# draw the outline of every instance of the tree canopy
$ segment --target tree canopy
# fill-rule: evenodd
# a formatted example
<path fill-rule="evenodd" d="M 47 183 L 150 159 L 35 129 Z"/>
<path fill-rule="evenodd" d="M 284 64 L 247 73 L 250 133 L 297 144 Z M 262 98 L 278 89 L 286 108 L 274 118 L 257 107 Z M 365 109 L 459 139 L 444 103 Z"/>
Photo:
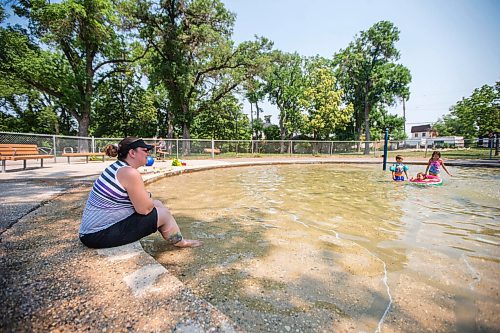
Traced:
<path fill-rule="evenodd" d="M 362 31 L 359 36 L 344 49 L 339 51 L 334 57 L 334 63 L 336 67 L 336 75 L 346 94 L 346 100 L 354 105 L 354 121 L 359 140 L 364 127 L 365 141 L 371 141 L 370 122 L 370 116 L 374 107 L 394 105 L 398 98 L 409 99 L 409 84 L 411 80 L 410 70 L 400 64 L 396 63 L 400 56 L 395 44 L 399 39 L 399 30 L 391 21 L 380 21 L 366 31 Z M 369 154 L 369 147 L 368 142 L 365 146 L 365 153 Z"/>
<path fill-rule="evenodd" d="M 12 6 L 14 13 L 25 20 L 26 25 L 10 25 L 3 5 L 0 16 L 7 24 L 0 26 L 0 104 L 1 130 L 106 136 L 149 136 L 230 139 L 268 138 L 288 140 L 297 134 L 320 140 L 335 138 L 354 139 L 352 130 L 360 140 L 364 129 L 364 139 L 378 138 L 380 126 L 399 128 L 401 118 L 387 114 L 385 107 L 409 97 L 410 72 L 398 62 L 399 53 L 395 45 L 399 38 L 399 31 L 391 22 L 381 21 L 359 35 L 344 49 L 335 54 L 333 58 L 307 57 L 274 49 L 271 41 L 264 37 L 238 43 L 231 39 L 236 15 L 228 10 L 220 0 L 125 1 L 95 0 L 63 0 L 57 3 L 46 0 L 19 0 Z M 278 108 L 279 136 L 275 126 L 264 125 L 260 115 L 264 112 L 259 105 L 266 98 Z M 256 119 L 243 113 L 242 98 L 247 98 L 256 113 Z"/>
<path fill-rule="evenodd" d="M 474 90 L 470 97 L 463 98 L 450 108 L 450 113 L 438 121 L 434 126 L 440 135 L 458 135 L 470 139 L 500 133 L 500 82 L 496 82 L 495 86 L 484 85 Z"/>
<path fill-rule="evenodd" d="M 0 73 L 27 86 L 33 87 L 57 99 L 59 103 L 65 107 L 78 122 L 78 135 L 88 136 L 94 92 L 99 83 L 114 71 L 110 64 L 129 61 L 125 56 L 129 50 L 125 47 L 124 38 L 119 33 L 120 29 L 117 9 L 110 0 L 69 0 L 55 3 L 45 0 L 26 1 L 20 0 L 13 7 L 15 13 L 29 21 L 29 29 L 9 28 L 2 28 L 1 45 L 5 59 L 0 66 Z"/>

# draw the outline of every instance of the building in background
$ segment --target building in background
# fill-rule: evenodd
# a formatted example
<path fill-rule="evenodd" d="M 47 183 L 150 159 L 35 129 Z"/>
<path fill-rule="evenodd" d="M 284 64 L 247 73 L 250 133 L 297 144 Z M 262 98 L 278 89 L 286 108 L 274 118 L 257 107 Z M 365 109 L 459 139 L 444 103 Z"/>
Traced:
<path fill-rule="evenodd" d="M 437 137 L 438 133 L 434 130 L 433 130 L 431 125 L 429 124 L 424 124 L 426 125 L 412 126 L 411 131 L 411 139 L 423 139 L 428 138 Z"/>
<path fill-rule="evenodd" d="M 464 148 L 464 138 L 459 136 L 450 136 L 440 137 L 437 131 L 433 130 L 431 124 L 424 124 L 426 125 L 412 126 L 411 131 L 411 138 L 405 141 L 405 145 L 409 147 L 422 148 L 428 147 L 432 149 L 443 148 Z"/>

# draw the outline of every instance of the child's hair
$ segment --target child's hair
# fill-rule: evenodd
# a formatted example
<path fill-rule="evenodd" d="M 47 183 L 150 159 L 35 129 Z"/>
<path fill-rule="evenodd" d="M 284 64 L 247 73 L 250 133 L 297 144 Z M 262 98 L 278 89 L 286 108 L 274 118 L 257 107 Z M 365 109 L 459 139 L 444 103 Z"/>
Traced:
<path fill-rule="evenodd" d="M 425 178 L 425 174 L 423 172 L 419 172 L 418 174 L 417 172 L 417 178 L 421 176 L 421 177 Z"/>
<path fill-rule="evenodd" d="M 433 158 L 435 154 L 436 155 L 437 155 L 439 159 L 441 157 L 441 153 L 438 151 L 433 151 L 432 156 Z"/>
<path fill-rule="evenodd" d="M 398 160 L 399 159 L 403 160 L 403 159 L 402 155 L 396 155 L 395 159 Z"/>

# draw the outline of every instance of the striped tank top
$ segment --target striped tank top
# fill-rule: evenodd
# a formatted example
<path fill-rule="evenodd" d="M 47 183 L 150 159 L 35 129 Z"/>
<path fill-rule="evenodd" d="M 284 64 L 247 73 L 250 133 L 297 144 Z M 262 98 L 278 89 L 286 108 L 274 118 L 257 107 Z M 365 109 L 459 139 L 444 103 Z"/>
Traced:
<path fill-rule="evenodd" d="M 95 182 L 89 196 L 84 210 L 79 232 L 80 236 L 100 231 L 105 229 L 133 214 L 135 210 L 126 190 L 125 190 L 116 177 L 117 171 L 123 167 L 128 167 L 127 163 L 121 161 L 117 161 L 106 168 Z"/>

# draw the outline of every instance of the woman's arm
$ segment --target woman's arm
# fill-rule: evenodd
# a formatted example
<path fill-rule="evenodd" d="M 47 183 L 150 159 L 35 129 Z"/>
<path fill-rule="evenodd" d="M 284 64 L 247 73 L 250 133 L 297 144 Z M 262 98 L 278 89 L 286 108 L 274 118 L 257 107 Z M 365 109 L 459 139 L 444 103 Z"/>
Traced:
<path fill-rule="evenodd" d="M 154 208 L 154 204 L 152 199 L 150 198 L 150 194 L 146 191 L 142 177 L 138 170 L 130 167 L 126 167 L 120 169 L 117 173 L 118 180 L 127 191 L 127 192 L 136 212 L 143 215 L 147 215 Z"/>

